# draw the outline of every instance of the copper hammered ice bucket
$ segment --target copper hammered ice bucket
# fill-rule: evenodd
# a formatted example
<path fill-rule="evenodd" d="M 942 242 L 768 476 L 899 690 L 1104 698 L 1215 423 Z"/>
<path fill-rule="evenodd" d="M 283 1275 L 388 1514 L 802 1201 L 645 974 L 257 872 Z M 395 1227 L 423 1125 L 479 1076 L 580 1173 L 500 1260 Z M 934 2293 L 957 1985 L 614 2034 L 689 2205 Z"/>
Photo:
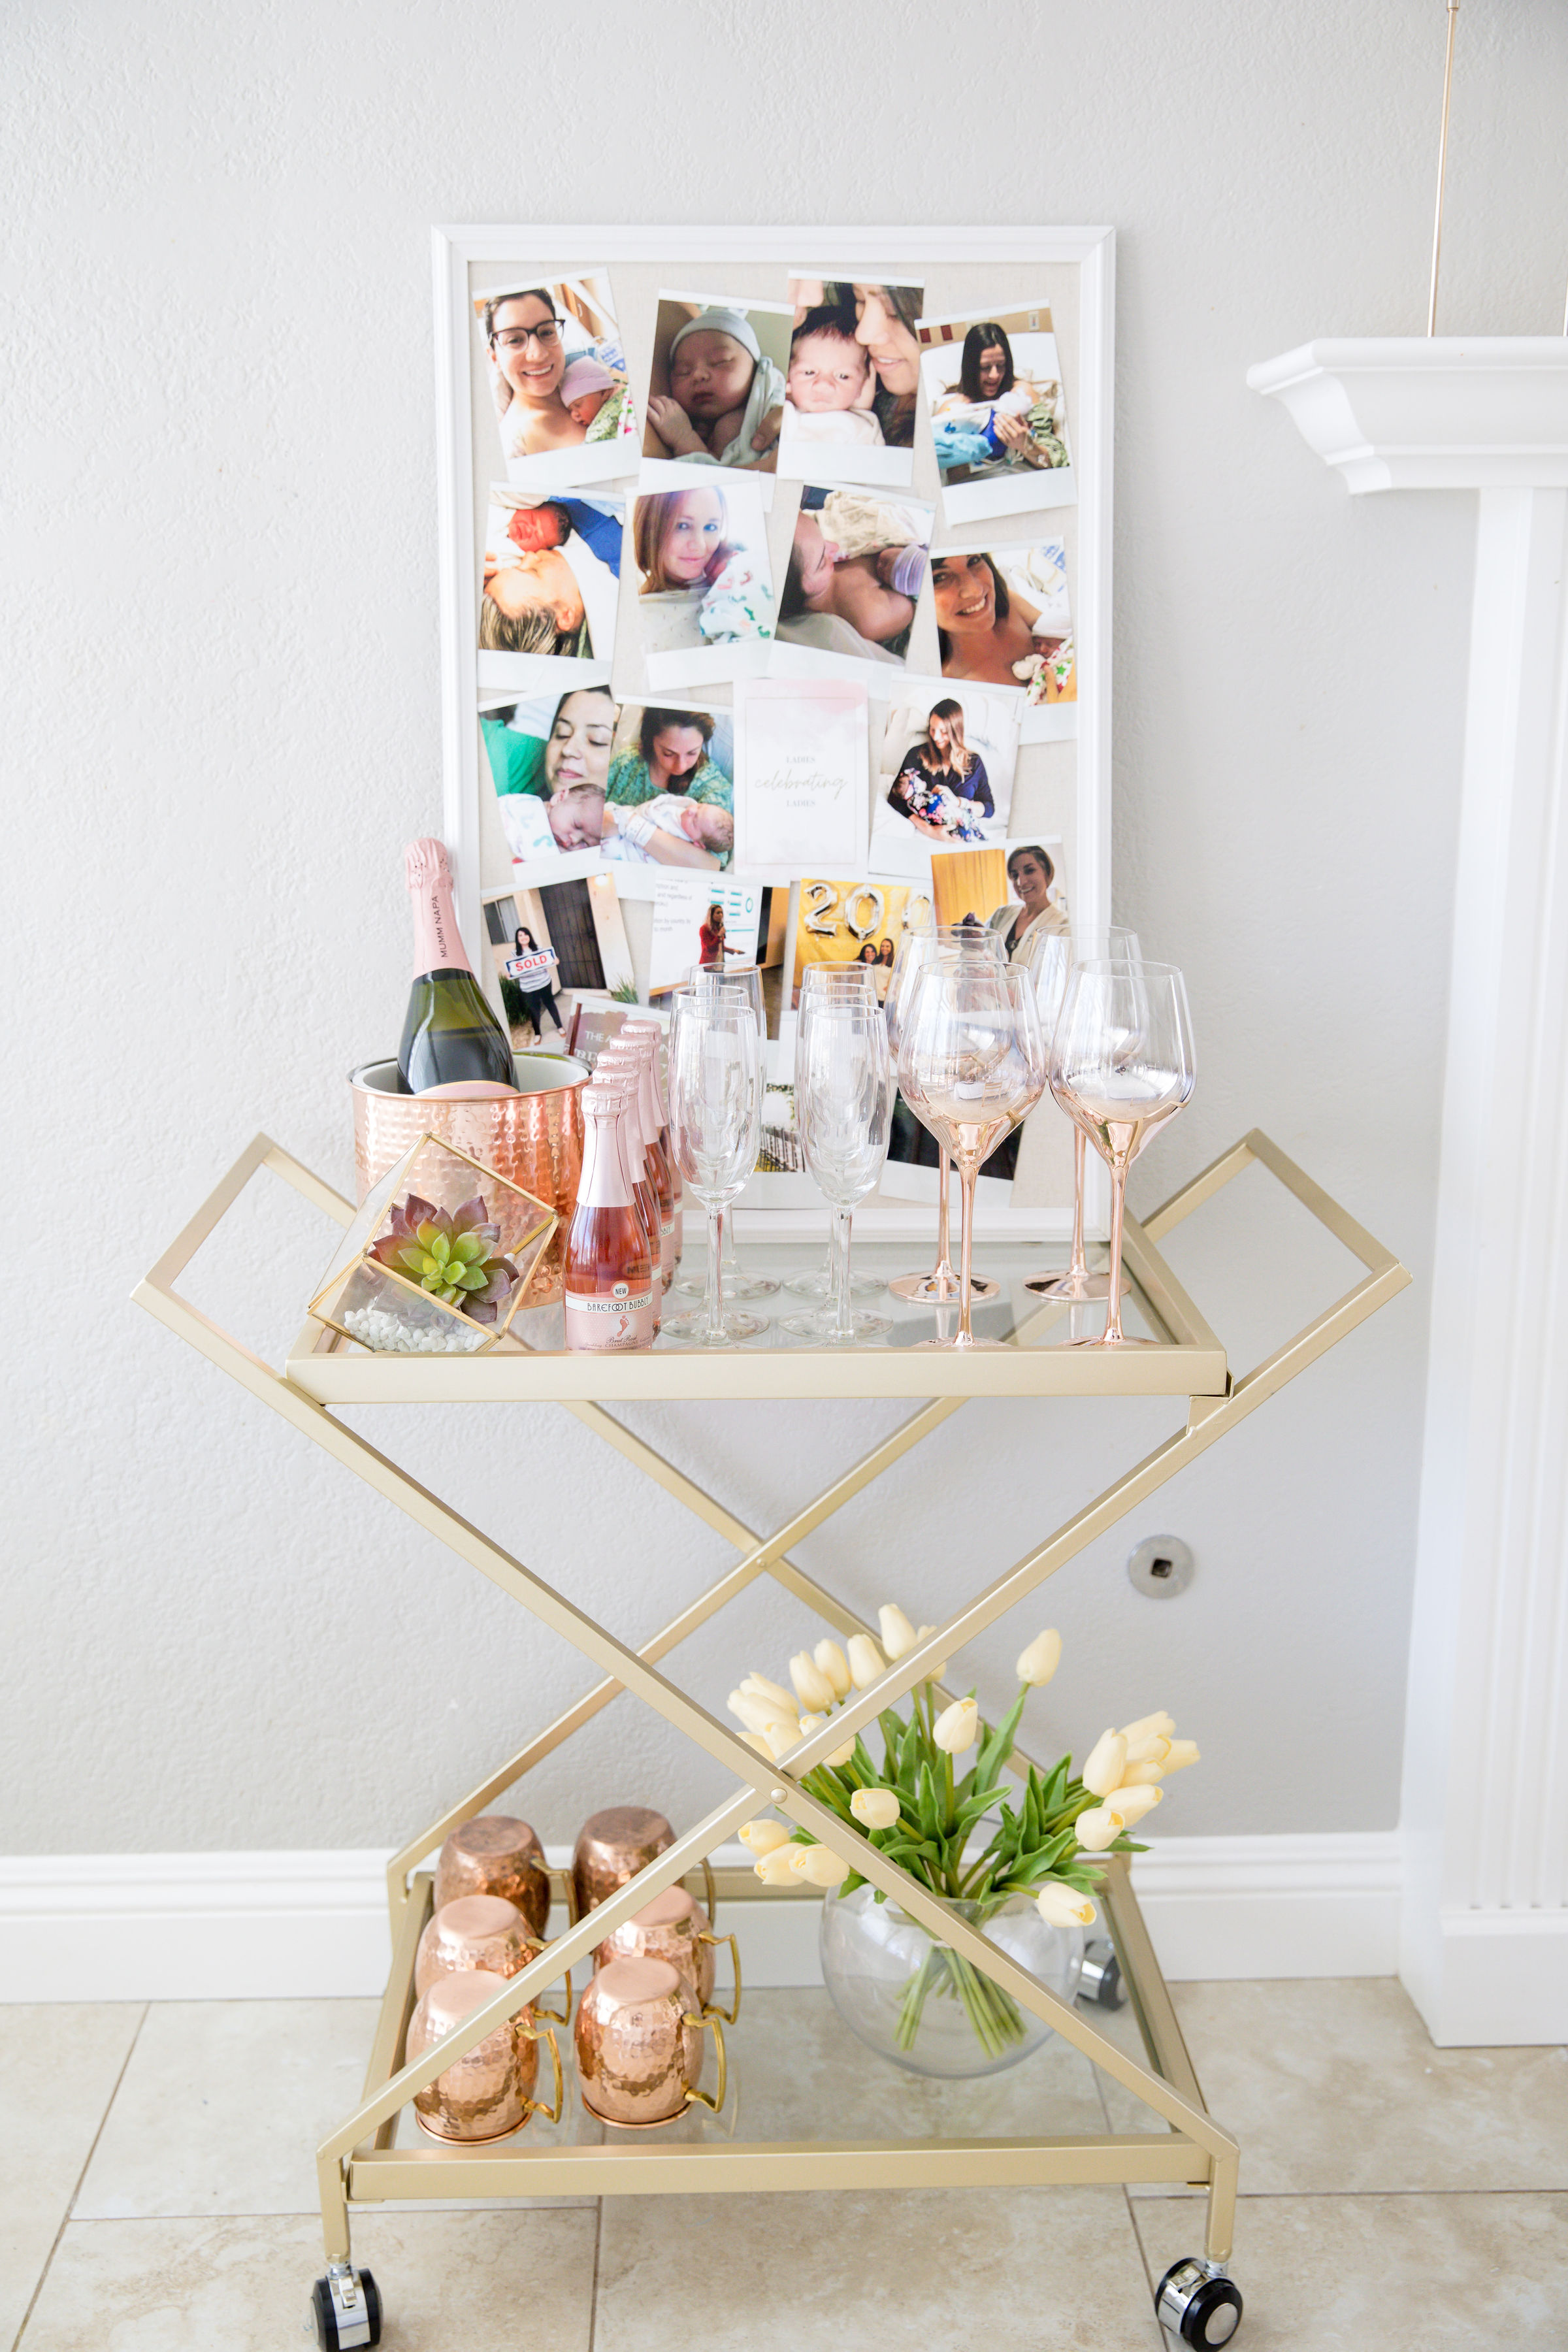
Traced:
<path fill-rule="evenodd" d="M 558 1224 L 537 1265 L 522 1305 L 539 1307 L 561 1297 L 564 1242 L 575 1204 L 582 1163 L 584 1128 L 581 1096 L 590 1074 L 586 1065 L 564 1056 L 519 1055 L 513 1058 L 518 1095 L 472 1101 L 400 1093 L 395 1058 L 367 1062 L 349 1074 L 353 1103 L 356 1184 L 360 1201 L 423 1133 L 431 1132 L 557 1210 Z"/>

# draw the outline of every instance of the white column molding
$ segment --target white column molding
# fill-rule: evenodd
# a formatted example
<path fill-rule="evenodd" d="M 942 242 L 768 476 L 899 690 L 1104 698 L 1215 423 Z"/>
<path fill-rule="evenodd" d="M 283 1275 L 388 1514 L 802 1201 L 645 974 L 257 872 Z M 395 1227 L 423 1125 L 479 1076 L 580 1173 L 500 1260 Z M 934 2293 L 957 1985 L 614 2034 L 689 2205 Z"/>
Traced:
<path fill-rule="evenodd" d="M 1317 342 L 1250 372 L 1249 383 L 1283 399 L 1310 446 L 1358 491 L 1403 487 L 1473 488 L 1480 493 L 1458 853 L 1462 886 L 1451 970 L 1429 1365 L 1405 1754 L 1400 1973 L 1439 2046 L 1568 2042 L 1568 368 L 1563 338 Z"/>

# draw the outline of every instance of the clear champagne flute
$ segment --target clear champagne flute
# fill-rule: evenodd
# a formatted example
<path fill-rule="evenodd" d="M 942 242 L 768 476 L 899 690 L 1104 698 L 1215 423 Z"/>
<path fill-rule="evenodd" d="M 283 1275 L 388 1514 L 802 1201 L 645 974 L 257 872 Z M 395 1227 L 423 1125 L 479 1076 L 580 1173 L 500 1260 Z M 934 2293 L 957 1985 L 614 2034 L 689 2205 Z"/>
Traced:
<path fill-rule="evenodd" d="M 668 1093 L 672 1140 L 680 1174 L 708 1212 L 707 1291 L 702 1307 L 664 1321 L 663 1333 L 707 1347 L 727 1345 L 754 1336 L 765 1328 L 763 1320 L 745 1313 L 725 1312 L 722 1297 L 721 1212 L 742 1188 L 754 1169 L 761 1127 L 762 1059 L 756 1020 L 743 992 L 719 989 L 679 992 L 672 1010 L 668 1057 Z"/>
<path fill-rule="evenodd" d="M 1077 1305 L 1110 1296 L 1112 1275 L 1089 1272 L 1084 1244 L 1084 1217 L 1087 1145 L 1083 1129 L 1074 1121 L 1074 1221 L 1068 1268 L 1060 1276 L 1045 1275 L 1026 1279 L 1023 1288 L 1037 1296 Z M 1142 951 L 1137 933 L 1126 927 L 1106 926 L 1095 931 L 1077 933 L 1068 951 L 1068 963 L 1104 960 L 1141 961 Z M 1046 1029 L 1047 1049 L 1066 991 L 1065 973 L 1050 1026 Z M 1038 959 L 1049 955 L 1042 934 L 1035 935 L 1042 943 L 1036 952 Z M 1119 1260 L 1112 1259 L 1112 1267 L 1120 1276 Z M 1040 976 L 1044 986 L 1048 976 L 1043 968 Z"/>
<path fill-rule="evenodd" d="M 825 1346 L 847 1346 L 884 1335 L 891 1328 L 889 1318 L 853 1309 L 850 1296 L 850 1245 L 853 1209 L 879 1181 L 890 1134 L 893 1087 L 886 1029 L 879 1007 L 844 992 L 823 992 L 803 1006 L 797 1034 L 795 1076 L 796 1122 L 807 1170 L 833 1209 L 833 1290 L 827 1308 L 784 1318 L 784 1329 Z"/>
<path fill-rule="evenodd" d="M 975 1186 L 981 1164 L 1040 1099 L 1047 1082 L 1047 1059 L 1032 975 L 1020 966 L 979 966 L 957 970 L 941 958 L 922 971 L 903 1019 L 899 1062 L 900 1086 L 910 1106 L 949 1150 L 960 1173 L 963 1203 L 958 1334 L 921 1343 L 924 1347 L 970 1348 L 1002 1344 L 975 1339 L 971 1328 L 970 1272 Z"/>
<path fill-rule="evenodd" d="M 1075 1341 L 1078 1346 L 1146 1346 L 1155 1342 L 1126 1337 L 1121 1328 L 1120 1276 L 1127 1170 L 1152 1136 L 1186 1104 L 1194 1087 L 1194 1053 L 1183 974 L 1175 967 L 1142 962 L 1098 961 L 1078 965 L 1071 976 L 1049 1055 L 1049 1082 L 1053 1096 L 1109 1164 L 1111 1180 L 1110 1272 L 1112 1279 L 1106 1326 L 1099 1339 Z"/>
<path fill-rule="evenodd" d="M 899 948 L 885 1008 L 890 1046 L 896 1066 L 900 1032 L 908 1003 L 922 971 L 941 956 L 1003 966 L 1006 961 L 1005 949 L 998 932 L 959 925 L 939 927 L 922 933 L 906 931 Z M 939 1139 L 939 1207 L 937 1263 L 929 1274 L 900 1276 L 887 1286 L 896 1297 L 914 1303 L 944 1305 L 958 1299 L 960 1281 L 950 1256 L 950 1154 Z M 971 1275 L 971 1298 L 989 1299 L 996 1295 L 999 1286 L 990 1278 Z M 913 1103 L 908 1107 L 919 1118 Z"/>
<path fill-rule="evenodd" d="M 700 991 L 716 987 L 737 990 L 750 1002 L 757 1020 L 764 1063 L 766 1055 L 766 1027 L 760 973 L 756 966 L 728 967 L 721 972 L 715 967 L 698 964 L 689 968 L 684 987 Z M 741 1266 L 734 1248 L 731 1213 L 727 1208 L 721 1213 L 723 1292 L 731 1299 L 752 1300 L 773 1295 L 781 1286 L 776 1279 L 749 1273 Z M 694 1271 L 678 1277 L 672 1287 L 683 1296 L 697 1297 L 706 1295 L 706 1268 L 700 1275 Z"/>
<path fill-rule="evenodd" d="M 810 964 L 802 972 L 800 1017 L 803 1021 L 811 1005 L 825 996 L 838 1001 L 863 1002 L 875 1008 L 879 1003 L 872 968 L 856 961 L 843 964 Z M 835 1277 L 830 1234 L 829 1255 L 824 1264 L 786 1279 L 784 1287 L 797 1297 L 824 1300 L 832 1296 Z M 851 1277 L 852 1295 L 861 1297 L 876 1297 L 888 1286 L 871 1276 L 856 1275 Z M 798 1130 L 799 1118 L 797 1101 L 796 1122 Z"/>

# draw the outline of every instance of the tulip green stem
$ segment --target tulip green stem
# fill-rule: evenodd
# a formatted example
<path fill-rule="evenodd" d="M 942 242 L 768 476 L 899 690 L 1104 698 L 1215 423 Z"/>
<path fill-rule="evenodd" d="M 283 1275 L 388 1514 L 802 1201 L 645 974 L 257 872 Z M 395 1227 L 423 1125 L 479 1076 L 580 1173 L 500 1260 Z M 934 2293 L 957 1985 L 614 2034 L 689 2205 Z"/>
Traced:
<path fill-rule="evenodd" d="M 1026 2028 L 1022 2014 L 1010 1995 L 961 1955 L 935 1941 L 904 1989 L 894 2034 L 899 2047 L 907 2052 L 915 2047 L 927 2001 L 931 1996 L 960 2000 L 976 2038 L 988 2059 L 999 2058 L 1025 2039 Z M 989 1912 L 974 1924 L 983 1929 Z"/>

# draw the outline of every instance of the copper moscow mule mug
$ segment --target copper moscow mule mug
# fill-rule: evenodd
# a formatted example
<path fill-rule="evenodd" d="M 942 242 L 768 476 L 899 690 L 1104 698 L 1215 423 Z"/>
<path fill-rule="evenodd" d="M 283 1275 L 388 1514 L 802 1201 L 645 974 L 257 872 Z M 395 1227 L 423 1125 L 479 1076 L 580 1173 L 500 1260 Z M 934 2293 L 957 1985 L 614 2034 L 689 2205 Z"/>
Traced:
<path fill-rule="evenodd" d="M 502 1978 L 513 1977 L 544 1951 L 546 1946 L 532 1934 L 514 1904 L 497 1896 L 475 1895 L 458 1898 L 441 1906 L 426 1925 L 416 1952 L 414 1979 L 416 1994 L 423 1995 L 441 1976 L 479 1970 Z M 537 1998 L 531 2005 L 534 2011 L 564 2023 L 570 2020 L 571 1981 L 568 1970 L 565 1979 L 565 2007 L 555 2011 Z"/>
<path fill-rule="evenodd" d="M 574 1921 L 586 1916 L 675 1842 L 673 1829 L 663 1814 L 643 1807 L 619 1806 L 599 1811 L 584 1824 L 576 1842 L 572 1868 Z"/>
<path fill-rule="evenodd" d="M 510 2135 L 535 2112 L 558 2122 L 563 2105 L 563 2076 L 558 2045 L 551 2027 L 536 2027 L 526 2004 L 519 2015 L 497 2027 L 414 2096 L 418 2126 L 437 2139 L 465 2142 L 485 2141 Z M 416 2003 L 406 2034 L 405 2063 L 415 2062 L 502 1989 L 507 1980 L 482 1969 L 439 1975 Z M 537 2042 L 542 2037 L 550 2045 L 554 2073 L 553 2105 L 532 2098 L 538 2066 Z"/>
<path fill-rule="evenodd" d="M 520 1818 L 490 1814 L 471 1820 L 452 1832 L 442 1846 L 437 1866 L 434 1899 L 437 1911 L 458 1896 L 496 1895 L 516 1905 L 534 1937 L 544 1937 L 551 1900 L 550 1881 L 542 1848 L 532 1828 Z"/>
<path fill-rule="evenodd" d="M 685 1887 L 677 1885 L 665 1890 L 631 1918 L 622 1923 L 595 1948 L 595 1966 L 600 1969 L 623 1958 L 647 1958 L 665 1961 L 673 1968 L 704 2015 L 716 2014 L 727 2023 L 736 2022 L 741 2000 L 741 1966 L 737 1937 L 732 1934 L 720 1937 L 711 1931 L 708 1916 Z M 734 1989 L 732 2006 L 728 2010 L 713 2008 L 716 1947 L 728 1942 L 733 1960 Z"/>
<path fill-rule="evenodd" d="M 605 1809 L 589 1818 L 578 1834 L 569 1883 L 571 1919 L 575 1925 L 674 1843 L 674 1832 L 664 1816 L 651 1809 L 627 1806 Z M 716 1915 L 716 1893 L 710 1864 L 706 1856 L 699 1864 L 705 1885 L 710 1918 Z"/>
<path fill-rule="evenodd" d="M 602 2121 L 624 2126 L 648 2126 L 668 2122 L 698 2102 L 719 2113 L 727 2087 L 727 2063 L 722 2025 L 712 2011 L 704 2016 L 674 1968 L 664 1961 L 643 1957 L 612 1960 L 594 1978 L 578 2004 L 574 2045 L 584 2105 Z M 713 2030 L 718 2055 L 717 2094 L 711 2098 L 697 2087 L 703 2062 L 703 2028 Z"/>

